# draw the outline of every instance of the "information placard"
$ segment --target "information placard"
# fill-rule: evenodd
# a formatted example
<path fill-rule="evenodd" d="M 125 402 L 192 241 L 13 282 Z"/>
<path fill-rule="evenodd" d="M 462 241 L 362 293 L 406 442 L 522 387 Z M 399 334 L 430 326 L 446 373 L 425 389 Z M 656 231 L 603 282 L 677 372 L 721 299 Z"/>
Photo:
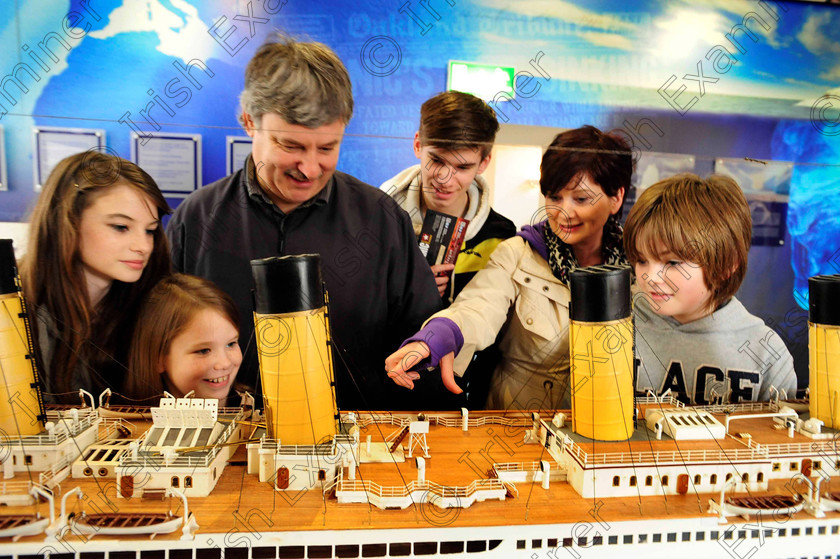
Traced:
<path fill-rule="evenodd" d="M 659 181 L 679 173 L 694 172 L 696 160 L 695 155 L 652 152 L 643 152 L 636 164 L 632 182 L 634 186 L 630 191 L 625 193 L 626 198 L 624 208 L 623 217 L 625 220 L 629 210 L 644 190 Z"/>
<path fill-rule="evenodd" d="M 5 137 L 3 125 L 0 125 L 0 191 L 4 191 L 8 190 L 8 183 L 5 148 Z"/>
<path fill-rule="evenodd" d="M 784 241 L 789 195 L 794 163 L 788 162 L 749 160 L 741 158 L 716 158 L 714 172 L 732 177 L 742 188 L 748 201 L 751 212 L 753 229 L 752 244 L 759 246 L 783 245 Z"/>
<path fill-rule="evenodd" d="M 727 175 L 733 178 L 745 192 L 769 192 L 782 195 L 789 195 L 793 166 L 792 162 L 750 160 L 743 158 L 715 158 L 715 173 Z"/>
<path fill-rule="evenodd" d="M 136 163 L 154 178 L 163 193 L 173 197 L 183 197 L 202 186 L 201 159 L 201 135 L 174 134 L 142 136 L 132 132 L 131 151 L 132 161 Z"/>
<path fill-rule="evenodd" d="M 33 129 L 34 155 L 33 159 L 34 169 L 34 187 L 36 191 L 41 190 L 43 184 L 56 164 L 70 155 L 91 150 L 103 151 L 105 147 L 105 131 L 100 129 L 58 128 L 37 127 Z"/>
<path fill-rule="evenodd" d="M 252 146 L 252 139 L 247 136 L 226 136 L 227 147 L 226 154 L 226 176 L 242 168 L 246 159 L 251 152 Z"/>
<path fill-rule="evenodd" d="M 695 155 L 652 152 L 643 152 L 636 165 L 633 182 L 639 194 L 654 183 L 679 173 L 694 172 L 695 168 Z"/>

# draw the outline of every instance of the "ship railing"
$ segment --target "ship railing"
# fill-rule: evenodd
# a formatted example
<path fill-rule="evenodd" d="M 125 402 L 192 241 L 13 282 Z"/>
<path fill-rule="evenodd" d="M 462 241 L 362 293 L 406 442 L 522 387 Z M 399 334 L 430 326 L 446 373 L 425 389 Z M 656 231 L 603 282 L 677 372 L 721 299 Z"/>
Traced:
<path fill-rule="evenodd" d="M 756 442 L 752 437 L 745 440 L 738 438 L 750 448 L 761 452 L 762 456 L 770 457 L 782 455 L 811 455 L 818 454 L 824 456 L 835 456 L 838 454 L 837 445 L 834 440 L 825 440 L 797 443 L 767 443 L 763 444 Z"/>
<path fill-rule="evenodd" d="M 48 409 L 46 412 L 46 420 L 56 423 L 68 418 L 69 418 L 69 411 L 75 409 L 78 414 L 80 420 L 84 418 L 92 419 L 98 417 L 98 412 L 90 407 L 79 408 L 74 406 L 70 406 L 63 409 Z"/>
<path fill-rule="evenodd" d="M 152 451 L 150 452 L 139 451 L 136 459 L 131 457 L 130 453 L 126 453 L 120 461 L 119 466 L 124 468 L 131 467 L 135 467 L 152 468 L 156 470 L 162 467 L 208 467 L 209 465 L 219 452 L 222 447 L 215 447 L 208 452 L 197 455 L 179 455 L 169 461 L 160 453 Z"/>
<path fill-rule="evenodd" d="M 667 404 L 679 408 L 685 407 L 684 403 L 680 401 L 672 395 L 665 397 L 643 396 L 637 397 L 635 401 L 636 405 L 650 405 Z"/>
<path fill-rule="evenodd" d="M 766 453 L 766 449 L 759 443 L 756 441 L 751 437 L 750 437 L 746 439 L 746 444 L 748 448 L 750 448 L 763 451 Z"/>
<path fill-rule="evenodd" d="M 437 415 L 430 417 L 430 421 L 434 421 L 435 424 L 447 427 L 460 427 L 462 424 L 462 419 L 459 417 Z M 478 420 L 468 419 L 468 426 L 479 426 L 479 423 L 475 422 Z"/>
<path fill-rule="evenodd" d="M 531 462 L 520 462 L 496 463 L 492 466 L 496 472 L 502 472 L 525 471 L 527 472 L 540 471 L 540 461 L 535 461 Z"/>
<path fill-rule="evenodd" d="M 31 481 L 0 481 L 0 495 L 28 495 L 34 483 Z"/>
<path fill-rule="evenodd" d="M 725 450 L 694 450 L 672 451 L 638 452 L 595 454 L 591 456 L 585 455 L 584 464 L 617 464 L 679 462 L 716 462 L 734 460 L 750 460 L 766 458 L 766 452 L 754 449 L 727 449 Z"/>
<path fill-rule="evenodd" d="M 590 454 L 585 451 L 577 444 L 568 438 L 563 444 L 566 452 L 574 456 L 585 466 L 603 464 L 631 464 L 673 462 L 707 462 L 737 460 L 748 460 L 763 459 L 767 457 L 766 447 L 762 448 L 702 450 L 639 452 L 600 453 Z"/>
<path fill-rule="evenodd" d="M 130 433 L 134 433 L 134 428 L 132 424 L 120 418 L 114 418 L 109 417 L 105 418 L 102 418 L 101 428 L 97 438 L 97 442 L 110 438 L 122 428 L 126 430 Z"/>
<path fill-rule="evenodd" d="M 563 444 L 565 451 L 566 452 L 576 457 L 581 463 L 586 464 L 588 457 L 587 453 L 578 445 L 571 440 L 572 439 L 567 438 Z"/>
<path fill-rule="evenodd" d="M 58 412 L 54 414 L 47 413 L 47 421 L 51 421 L 57 425 L 62 424 L 68 432 L 63 434 L 65 438 L 74 436 L 86 430 L 91 426 L 99 419 L 99 415 L 97 411 L 90 408 L 77 409 L 79 422 L 78 426 L 74 425 L 74 421 L 70 416 L 70 411 Z"/>
<path fill-rule="evenodd" d="M 229 440 L 237 426 L 236 420 L 242 419 L 240 415 L 237 415 L 234 419 L 234 421 L 227 423 L 225 427 L 221 432 L 215 441 L 210 444 L 214 444 L 213 445 L 226 442 Z"/>
<path fill-rule="evenodd" d="M 336 491 L 359 492 L 364 492 L 381 498 L 385 495 L 390 496 L 407 496 L 408 492 L 405 487 L 383 487 L 375 482 L 364 480 L 340 480 L 336 485 Z"/>
<path fill-rule="evenodd" d="M 505 490 L 506 486 L 504 482 L 498 479 L 479 479 L 473 481 L 466 489 L 469 496 L 480 490 L 495 490 L 500 489 Z"/>
<path fill-rule="evenodd" d="M 328 483 L 323 487 L 322 493 L 327 494 L 336 487 L 343 477 L 344 473 L 344 466 L 339 465 L 337 469 L 336 476 Z"/>
<path fill-rule="evenodd" d="M 69 476 L 71 467 L 71 459 L 66 456 L 52 465 L 49 469 L 44 471 L 39 474 L 39 484 L 50 489 L 52 489 Z"/>
<path fill-rule="evenodd" d="M 461 498 L 466 499 L 471 497 L 478 491 L 485 490 L 506 490 L 505 485 L 500 479 L 478 479 L 465 486 L 446 486 L 431 482 L 412 482 L 416 484 L 424 483 L 426 486 L 418 489 L 424 489 L 437 496 L 443 498 Z"/>
<path fill-rule="evenodd" d="M 373 424 L 389 424 L 401 427 L 408 426 L 411 422 L 416 421 L 416 416 L 409 416 L 389 414 L 364 414 L 357 418 L 357 424 L 360 428 Z M 470 417 L 467 422 L 469 427 L 479 427 L 491 424 L 518 427 L 526 427 L 532 424 L 530 417 L 517 417 L 513 418 L 493 415 L 487 415 L 478 417 Z M 430 423 L 447 427 L 459 427 L 463 424 L 460 415 L 455 415 L 451 414 L 425 414 L 426 418 Z"/>
<path fill-rule="evenodd" d="M 186 457 L 194 460 L 197 465 L 205 467 L 209 466 L 212 461 L 220 452 L 223 447 L 219 446 L 214 446 L 207 452 L 202 456 L 191 456 L 187 455 Z M 227 437 L 223 438 L 219 437 L 216 442 L 227 440 Z"/>
<path fill-rule="evenodd" d="M 220 407 L 217 412 L 219 416 L 236 416 L 237 420 L 239 415 L 244 415 L 243 409 L 238 406 L 228 406 L 224 407 Z"/>
<path fill-rule="evenodd" d="M 138 448 L 142 450 L 150 448 L 155 445 L 148 445 L 148 438 L 152 430 L 153 429 L 149 428 L 138 436 L 136 440 Z"/>
<path fill-rule="evenodd" d="M 133 458 L 131 453 L 124 454 L 120 460 L 119 467 L 150 467 L 156 470 L 162 467 L 208 467 L 215 458 L 224 447 L 216 445 L 205 451 L 197 451 L 178 455 L 174 458 L 167 460 L 163 453 L 157 450 L 147 450 L 144 446 L 140 446 L 137 454 L 137 458 Z M 222 441 L 227 440 L 226 432 L 233 429 L 233 424 L 231 424 L 216 441 Z"/>
<path fill-rule="evenodd" d="M 772 411 L 772 406 L 766 402 L 740 402 L 738 403 L 732 403 L 715 405 L 695 406 L 693 409 L 705 411 L 712 414 L 737 413 L 740 412 L 763 412 Z"/>
<path fill-rule="evenodd" d="M 818 454 L 822 456 L 830 456 L 834 457 L 838 455 L 838 449 L 836 440 L 825 440 L 797 443 L 782 443 L 764 444 L 760 447 L 770 456 L 793 454 Z"/>
<path fill-rule="evenodd" d="M 524 417 L 518 418 L 510 418 L 499 416 L 487 415 L 489 416 L 471 417 L 467 420 L 468 427 L 480 427 L 486 425 L 499 425 L 515 427 L 527 427 L 532 425 L 532 421 L 528 418 Z M 429 419 L 435 419 L 437 424 L 448 427 L 460 427 L 462 424 L 462 419 L 459 417 L 445 416 L 433 416 Z"/>
<path fill-rule="evenodd" d="M 379 498 L 396 498 L 407 497 L 418 491 L 424 491 L 440 498 L 449 498 L 468 499 L 478 491 L 483 490 L 506 490 L 505 484 L 500 480 L 494 479 L 475 480 L 467 486 L 446 486 L 428 481 L 412 481 L 403 486 L 383 486 L 375 482 L 366 480 L 340 480 L 336 486 L 336 491 L 352 491 L 359 492 L 364 491 Z"/>
<path fill-rule="evenodd" d="M 119 413 L 128 415 L 145 416 L 151 419 L 151 406 L 135 405 L 124 405 L 108 403 L 101 405 L 99 409 L 102 413 L 104 418 L 104 414 L 113 413 Z M 142 417 L 138 417 L 139 420 Z"/>
<path fill-rule="evenodd" d="M 278 454 L 285 455 L 302 456 L 311 455 L 328 456 L 336 453 L 334 439 L 327 443 L 316 445 L 284 445 L 276 439 L 272 439 L 264 438 L 261 445 L 262 449 L 273 450 Z"/>
<path fill-rule="evenodd" d="M 62 418 L 59 411 L 49 411 L 47 414 L 47 419 L 56 425 L 53 435 L 50 435 L 45 432 L 35 435 L 23 437 L 20 439 L 22 446 L 37 446 L 56 445 L 61 444 L 67 440 L 88 429 L 98 417 L 98 414 L 86 412 L 84 409 L 79 412 L 79 422 L 78 427 L 74 426 L 74 421 L 66 413 Z"/>
<path fill-rule="evenodd" d="M 416 419 L 409 417 L 404 417 L 388 413 L 377 414 L 371 413 L 367 413 L 357 416 L 357 425 L 361 428 L 373 424 L 389 424 L 399 426 L 405 426 Z"/>
<path fill-rule="evenodd" d="M 341 434 L 336 434 L 332 442 L 336 445 L 352 446 L 358 443 L 359 439 L 358 434 L 353 435 Z"/>

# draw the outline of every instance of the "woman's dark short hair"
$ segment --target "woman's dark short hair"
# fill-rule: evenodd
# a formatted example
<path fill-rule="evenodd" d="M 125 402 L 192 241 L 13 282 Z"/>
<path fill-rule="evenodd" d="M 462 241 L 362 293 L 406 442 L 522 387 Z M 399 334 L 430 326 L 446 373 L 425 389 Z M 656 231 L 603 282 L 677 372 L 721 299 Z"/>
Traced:
<path fill-rule="evenodd" d="M 542 194 L 547 197 L 556 192 L 567 187 L 576 177 L 587 175 L 604 190 L 608 196 L 615 196 L 619 189 L 623 187 L 626 194 L 631 185 L 634 163 L 630 146 L 625 139 L 614 133 L 605 133 L 590 125 L 585 125 L 579 128 L 562 132 L 556 136 L 543 155 L 540 167 L 541 172 L 540 187 Z M 618 218 L 622 214 L 619 209 Z"/>

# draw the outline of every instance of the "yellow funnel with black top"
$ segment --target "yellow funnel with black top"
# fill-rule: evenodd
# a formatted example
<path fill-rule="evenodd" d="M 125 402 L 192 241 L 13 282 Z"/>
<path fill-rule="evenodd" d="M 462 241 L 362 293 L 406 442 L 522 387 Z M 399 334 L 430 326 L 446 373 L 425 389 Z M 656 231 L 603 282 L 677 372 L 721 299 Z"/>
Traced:
<path fill-rule="evenodd" d="M 0 239 L 0 384 L 0 429 L 5 435 L 13 437 L 35 435 L 43 431 L 44 408 L 38 381 L 38 372 L 34 358 L 34 349 L 29 320 L 17 272 L 12 241 L 7 239 Z"/>
<path fill-rule="evenodd" d="M 334 379 L 329 329 L 328 307 L 321 272 L 319 255 L 302 255 L 298 256 L 275 257 L 250 261 L 255 282 L 254 303 L 255 307 L 254 318 L 264 403 L 267 422 L 268 437 L 279 440 L 281 445 L 314 445 L 331 440 L 337 432 L 338 412 L 335 404 Z"/>
<path fill-rule="evenodd" d="M 810 417 L 822 420 L 827 427 L 834 429 L 840 428 L 840 274 L 809 277 L 809 383 L 810 388 L 809 399 L 809 407 Z"/>
<path fill-rule="evenodd" d="M 634 394 L 633 390 L 634 336 L 630 299 L 630 268 L 626 266 L 602 265 L 576 269 L 570 273 L 570 353 L 572 392 L 572 427 L 574 432 L 592 439 L 607 441 L 628 440 L 633 433 Z"/>

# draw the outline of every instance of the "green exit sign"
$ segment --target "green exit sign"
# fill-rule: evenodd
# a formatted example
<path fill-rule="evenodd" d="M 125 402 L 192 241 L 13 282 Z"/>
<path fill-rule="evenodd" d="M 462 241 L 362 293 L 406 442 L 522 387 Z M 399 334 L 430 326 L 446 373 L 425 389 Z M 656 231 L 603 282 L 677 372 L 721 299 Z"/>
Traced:
<path fill-rule="evenodd" d="M 449 61 L 447 80 L 447 90 L 454 90 L 472 94 L 488 102 L 515 98 L 514 84 L 515 68 L 458 61 Z"/>

